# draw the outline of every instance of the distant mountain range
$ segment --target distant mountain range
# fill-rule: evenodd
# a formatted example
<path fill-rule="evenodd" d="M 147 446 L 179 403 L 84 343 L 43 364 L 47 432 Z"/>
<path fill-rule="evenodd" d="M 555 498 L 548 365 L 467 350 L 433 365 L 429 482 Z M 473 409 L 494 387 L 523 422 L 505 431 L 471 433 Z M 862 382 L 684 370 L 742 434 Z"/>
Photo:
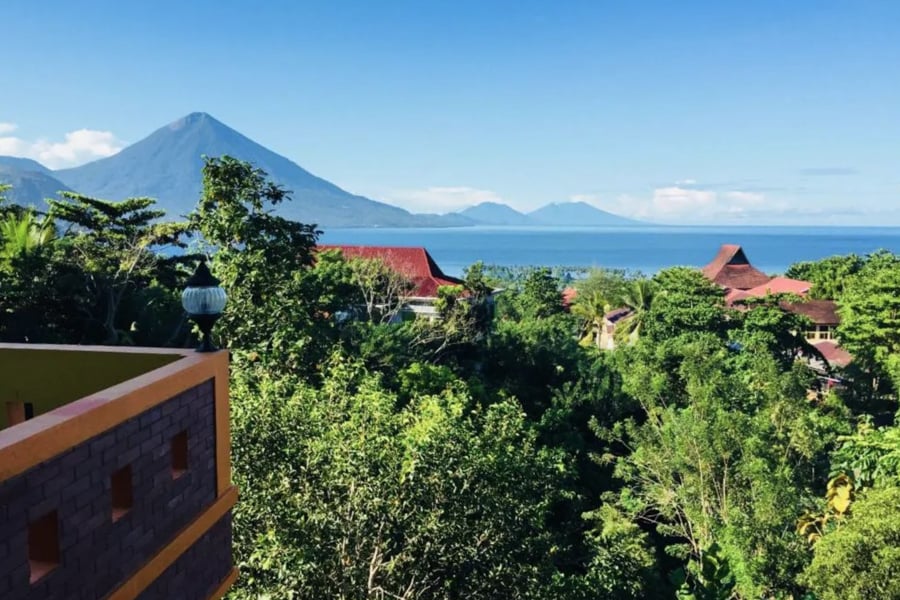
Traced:
<path fill-rule="evenodd" d="M 479 224 L 501 226 L 547 226 L 551 227 L 580 226 L 619 226 L 640 225 L 641 222 L 619 216 L 597 208 L 583 202 L 552 203 L 529 213 L 522 213 L 506 205 L 493 202 L 485 202 L 459 212 Z"/>
<path fill-rule="evenodd" d="M 281 204 L 277 212 L 289 218 L 326 227 L 453 227 L 479 225 L 626 225 L 634 222 L 581 203 L 552 204 L 526 215 L 502 204 L 484 203 L 457 213 L 443 215 L 411 213 L 401 208 L 351 193 L 309 172 L 290 160 L 269 150 L 205 113 L 192 113 L 156 131 L 112 156 L 69 169 L 52 170 L 31 159 L 0 156 L 0 182 L 14 185 L 7 195 L 15 203 L 43 207 L 45 198 L 54 197 L 61 191 L 74 191 L 97 198 L 120 200 L 130 197 L 147 196 L 157 199 L 159 206 L 172 216 L 185 215 L 195 207 L 201 191 L 202 157 L 228 155 L 251 163 L 267 172 L 271 179 L 292 192 L 293 201 Z"/>

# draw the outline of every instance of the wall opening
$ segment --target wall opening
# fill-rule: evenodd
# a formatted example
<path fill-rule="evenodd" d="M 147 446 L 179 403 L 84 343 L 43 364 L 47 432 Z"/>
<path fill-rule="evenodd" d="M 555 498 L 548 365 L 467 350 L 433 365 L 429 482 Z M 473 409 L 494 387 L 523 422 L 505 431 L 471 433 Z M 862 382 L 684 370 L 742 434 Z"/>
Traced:
<path fill-rule="evenodd" d="M 10 427 L 21 423 L 25 421 L 25 408 L 23 402 L 6 402 L 6 413 L 7 423 Z"/>
<path fill-rule="evenodd" d="M 133 496 L 132 469 L 130 464 L 112 474 L 111 481 L 112 521 L 116 522 L 128 513 L 133 506 Z"/>
<path fill-rule="evenodd" d="M 180 477 L 188 470 L 188 438 L 187 431 L 182 431 L 174 436 L 171 441 L 171 454 L 172 462 L 171 469 L 173 480 Z"/>
<path fill-rule="evenodd" d="M 59 565 L 59 542 L 58 535 L 59 531 L 57 511 L 53 511 L 28 524 L 28 555 L 30 571 L 30 582 L 35 583 L 46 575 Z"/>

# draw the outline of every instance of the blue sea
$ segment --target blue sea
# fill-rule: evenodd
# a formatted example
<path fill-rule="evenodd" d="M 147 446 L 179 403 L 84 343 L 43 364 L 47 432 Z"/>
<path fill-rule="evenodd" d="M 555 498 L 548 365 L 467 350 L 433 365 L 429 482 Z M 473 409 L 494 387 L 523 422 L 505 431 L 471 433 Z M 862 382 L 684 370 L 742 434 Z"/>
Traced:
<path fill-rule="evenodd" d="M 320 242 L 330 244 L 424 246 L 446 274 L 459 276 L 468 265 L 480 260 L 487 264 L 510 266 L 540 265 L 545 266 L 587 267 L 598 266 L 634 270 L 649 274 L 671 265 L 703 266 L 712 259 L 722 243 L 741 244 L 754 266 L 768 273 L 781 273 L 794 262 L 820 259 L 831 255 L 855 253 L 863 256 L 880 248 L 900 253 L 900 227 L 677 227 L 647 226 L 642 227 L 590 228 L 471 227 L 438 229 L 426 228 L 340 229 L 325 230 Z"/>

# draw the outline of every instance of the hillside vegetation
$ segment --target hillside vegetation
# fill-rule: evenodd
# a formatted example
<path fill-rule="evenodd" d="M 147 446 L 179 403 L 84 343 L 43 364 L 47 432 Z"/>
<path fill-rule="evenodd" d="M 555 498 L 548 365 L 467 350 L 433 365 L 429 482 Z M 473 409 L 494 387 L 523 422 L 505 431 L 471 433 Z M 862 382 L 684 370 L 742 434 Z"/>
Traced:
<path fill-rule="evenodd" d="M 234 478 L 242 493 L 234 515 L 236 561 L 242 574 L 229 597 L 243 599 L 603 599 L 900 598 L 900 430 L 895 421 L 900 380 L 900 258 L 887 252 L 797 265 L 791 270 L 837 298 L 843 320 L 839 338 L 856 357 L 838 387 L 826 388 L 804 360 L 803 318 L 780 310 L 777 298 L 763 299 L 741 312 L 726 308 L 722 291 L 693 269 L 674 266 L 649 279 L 598 269 L 579 282 L 579 297 L 569 311 L 562 305 L 561 280 L 546 267 L 509 271 L 472 264 L 461 287 L 441 288 L 437 321 L 389 319 L 399 309 L 397 280 L 384 267 L 315 251 L 319 230 L 269 211 L 290 198 L 252 165 L 225 156 L 204 161 L 201 199 L 185 219 L 163 213 L 146 197 L 109 202 L 71 193 L 52 203 L 46 216 L 7 201 L 0 203 L 0 341 L 190 346 L 197 341 L 180 308 L 179 296 L 200 255 L 207 255 L 230 300 L 214 335 L 233 355 L 231 386 Z M 618 305 L 631 307 L 614 351 L 599 350 L 596 344 L 605 311 Z M 507 290 L 491 304 L 491 287 Z"/>

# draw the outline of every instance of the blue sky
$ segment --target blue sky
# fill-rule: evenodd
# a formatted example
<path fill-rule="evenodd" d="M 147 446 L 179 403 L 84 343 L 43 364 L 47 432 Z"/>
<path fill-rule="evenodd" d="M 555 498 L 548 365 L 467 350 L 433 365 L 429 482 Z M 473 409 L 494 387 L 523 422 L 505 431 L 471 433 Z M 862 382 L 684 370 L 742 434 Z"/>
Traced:
<path fill-rule="evenodd" d="M 347 190 L 417 210 L 443 212 L 485 200 L 502 201 L 522 210 L 576 198 L 622 214 L 675 223 L 807 223 L 900 225 L 900 1 L 609 2 L 449 1 L 369 2 L 101 1 L 3 0 L 0 17 L 7 56 L 0 68 L 0 154 L 28 155 L 62 167 L 105 155 L 188 113 L 202 110 Z"/>

